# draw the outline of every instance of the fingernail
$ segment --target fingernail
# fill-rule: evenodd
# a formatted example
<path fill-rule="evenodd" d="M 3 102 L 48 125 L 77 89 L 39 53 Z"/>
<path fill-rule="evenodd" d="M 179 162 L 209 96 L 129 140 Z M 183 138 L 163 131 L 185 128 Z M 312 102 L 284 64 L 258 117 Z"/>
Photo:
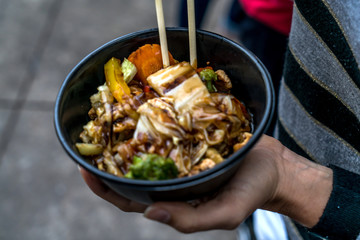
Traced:
<path fill-rule="evenodd" d="M 149 219 L 157 221 L 163 223 L 168 223 L 170 220 L 171 216 L 169 212 L 163 209 L 156 208 L 151 206 L 150 206 L 145 210 L 144 215 L 145 217 Z"/>
<path fill-rule="evenodd" d="M 81 171 L 81 169 L 80 165 L 77 165 L 78 170 Z"/>

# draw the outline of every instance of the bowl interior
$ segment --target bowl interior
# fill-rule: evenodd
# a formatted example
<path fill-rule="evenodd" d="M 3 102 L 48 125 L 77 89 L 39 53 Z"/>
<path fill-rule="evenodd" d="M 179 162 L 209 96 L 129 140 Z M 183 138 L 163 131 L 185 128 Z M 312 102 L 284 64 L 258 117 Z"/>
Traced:
<path fill-rule="evenodd" d="M 255 143 L 266 129 L 272 115 L 273 105 L 273 91 L 269 75 L 260 61 L 250 52 L 238 44 L 216 34 L 197 30 L 197 45 L 198 67 L 206 66 L 207 61 L 215 69 L 222 69 L 226 71 L 233 83 L 232 94 L 245 104 L 253 116 L 254 135 L 246 146 L 232 155 L 225 161 L 212 169 L 191 177 L 154 182 L 119 178 L 103 172 L 94 167 L 84 158 L 80 155 L 75 147 L 75 143 L 79 141 L 79 135 L 83 127 L 89 120 L 87 113 L 91 106 L 89 97 L 97 91 L 97 87 L 105 82 L 103 65 L 112 57 L 117 57 L 121 60 L 142 45 L 150 43 L 159 43 L 158 29 L 150 29 L 123 36 L 104 45 L 85 57 L 68 75 L 60 89 L 55 106 L 55 127 L 59 140 L 72 159 L 82 166 L 100 177 L 109 181 L 121 182 L 125 184 L 156 185 L 160 186 L 178 184 L 198 179 L 219 170 L 231 162 L 241 158 Z M 189 61 L 188 33 L 186 29 L 168 28 L 167 32 L 168 48 L 174 58 L 180 61 Z"/>

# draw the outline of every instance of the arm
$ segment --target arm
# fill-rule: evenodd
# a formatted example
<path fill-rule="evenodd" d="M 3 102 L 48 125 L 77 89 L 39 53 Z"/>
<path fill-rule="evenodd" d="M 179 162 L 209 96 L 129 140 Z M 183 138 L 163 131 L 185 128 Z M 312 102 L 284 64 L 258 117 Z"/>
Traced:
<path fill-rule="evenodd" d="M 333 190 L 324 212 L 316 226 L 310 230 L 323 236 L 329 236 L 329 239 L 360 239 L 360 176 L 346 170 L 334 166 L 330 166 L 333 170 Z"/>
<path fill-rule="evenodd" d="M 111 191 L 98 180 L 82 169 L 81 172 L 87 184 L 96 194 L 123 210 L 141 212 L 145 210 L 145 217 L 165 223 L 182 232 L 193 232 L 214 229 L 232 229 L 236 227 L 254 211 L 258 208 L 266 209 L 287 215 L 307 227 L 313 227 L 320 219 L 327 203 L 332 189 L 332 170 L 312 162 L 290 151 L 274 138 L 264 136 L 254 148 L 244 159 L 237 173 L 232 179 L 219 193 L 215 198 L 201 204 L 195 208 L 184 202 L 158 202 L 148 207 L 128 200 Z"/>

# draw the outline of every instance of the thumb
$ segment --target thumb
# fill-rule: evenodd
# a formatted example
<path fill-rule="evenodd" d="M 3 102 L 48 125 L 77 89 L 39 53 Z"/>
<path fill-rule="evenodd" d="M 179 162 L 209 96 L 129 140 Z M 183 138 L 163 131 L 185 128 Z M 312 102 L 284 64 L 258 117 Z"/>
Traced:
<path fill-rule="evenodd" d="M 204 231 L 212 229 L 233 229 L 237 227 L 251 212 L 246 211 L 247 208 L 244 207 L 243 210 L 234 210 L 234 204 L 231 204 L 231 199 L 220 198 L 222 199 L 214 199 L 205 203 L 203 203 L 196 207 L 194 207 L 187 203 L 183 202 L 161 202 L 155 203 L 147 208 L 144 214 L 146 218 L 160 222 L 171 226 L 181 232 L 186 233 L 191 233 L 200 231 Z"/>

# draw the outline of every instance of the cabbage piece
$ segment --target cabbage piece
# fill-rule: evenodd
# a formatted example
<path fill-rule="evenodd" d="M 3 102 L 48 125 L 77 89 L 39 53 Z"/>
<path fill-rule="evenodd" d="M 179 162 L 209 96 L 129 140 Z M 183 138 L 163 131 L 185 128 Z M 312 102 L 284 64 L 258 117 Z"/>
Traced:
<path fill-rule="evenodd" d="M 103 152 L 103 146 L 100 144 L 82 143 L 75 143 L 76 147 L 81 155 L 88 156 L 92 156 L 100 154 Z"/>
<path fill-rule="evenodd" d="M 128 83 L 133 79 L 137 72 L 137 69 L 135 65 L 127 59 L 125 57 L 121 65 L 121 68 L 123 73 L 124 79 L 125 82 Z"/>
<path fill-rule="evenodd" d="M 181 115 L 187 112 L 191 113 L 193 108 L 197 105 L 201 103 L 211 104 L 211 100 L 210 95 L 205 85 L 201 80 L 199 76 L 189 63 L 185 62 L 182 62 L 178 64 L 168 67 L 157 72 L 151 75 L 147 79 L 148 83 L 160 96 L 171 97 L 174 99 L 174 107 L 177 112 Z"/>

